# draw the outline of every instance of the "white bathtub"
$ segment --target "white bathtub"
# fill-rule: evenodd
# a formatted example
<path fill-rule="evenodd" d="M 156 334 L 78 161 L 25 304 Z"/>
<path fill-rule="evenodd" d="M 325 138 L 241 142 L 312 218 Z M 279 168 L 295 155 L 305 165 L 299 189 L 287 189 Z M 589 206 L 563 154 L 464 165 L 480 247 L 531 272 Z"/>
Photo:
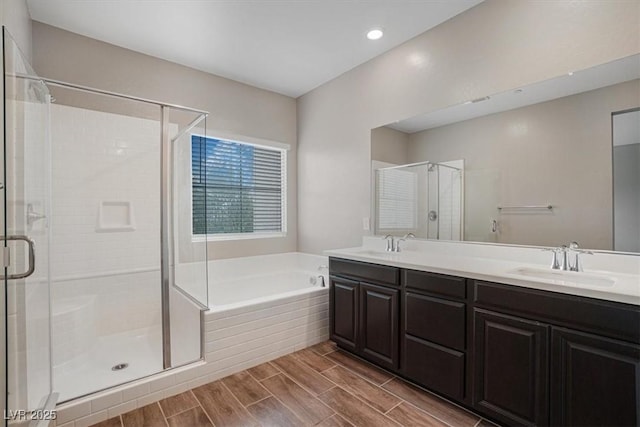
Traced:
<path fill-rule="evenodd" d="M 318 276 L 324 276 L 324 282 L 328 287 L 327 257 L 294 252 L 288 253 L 210 261 L 208 267 L 208 305 L 210 310 L 214 312 L 281 299 L 291 296 L 315 291 L 322 288 L 321 281 Z"/>
<path fill-rule="evenodd" d="M 218 378 L 273 359 L 280 356 L 328 339 L 328 284 L 327 257 L 298 253 L 279 254 L 209 261 L 209 284 L 208 295 L 209 309 L 205 314 L 205 359 L 215 367 L 212 373 Z M 320 275 L 324 276 L 326 287 L 321 287 Z"/>

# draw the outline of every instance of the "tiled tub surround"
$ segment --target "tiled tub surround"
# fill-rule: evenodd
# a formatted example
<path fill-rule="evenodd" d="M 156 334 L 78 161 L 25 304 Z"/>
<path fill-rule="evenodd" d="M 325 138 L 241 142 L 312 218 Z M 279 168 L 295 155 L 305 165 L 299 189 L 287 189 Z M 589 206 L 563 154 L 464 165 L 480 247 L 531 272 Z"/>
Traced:
<path fill-rule="evenodd" d="M 58 425 L 86 426 L 180 393 L 326 340 L 328 336 L 328 287 L 320 287 L 318 279 L 313 286 L 309 280 L 321 274 L 327 275 L 326 270 L 319 272 L 318 267 L 327 265 L 327 257 L 295 253 L 290 253 L 214 261 L 209 262 L 210 277 L 215 279 L 214 284 L 210 282 L 209 299 L 213 302 L 218 294 L 221 304 L 215 305 L 204 314 L 204 361 L 174 369 L 103 392 L 64 404 L 59 407 Z"/>
<path fill-rule="evenodd" d="M 640 305 L 640 256 L 608 253 L 582 254 L 581 258 L 585 273 L 613 280 L 613 285 L 581 284 L 567 280 L 552 280 L 535 277 L 525 277 L 517 273 L 518 269 L 527 268 L 550 272 L 551 253 L 540 248 L 531 247 L 418 240 L 411 240 L 401 243 L 402 253 L 384 252 L 385 243 L 380 237 L 364 237 L 362 247 L 324 251 L 326 255 L 359 261 L 380 264 L 489 281 L 548 291 L 558 292 L 631 304 Z M 569 276 L 579 277 L 582 273 L 564 272 Z"/>

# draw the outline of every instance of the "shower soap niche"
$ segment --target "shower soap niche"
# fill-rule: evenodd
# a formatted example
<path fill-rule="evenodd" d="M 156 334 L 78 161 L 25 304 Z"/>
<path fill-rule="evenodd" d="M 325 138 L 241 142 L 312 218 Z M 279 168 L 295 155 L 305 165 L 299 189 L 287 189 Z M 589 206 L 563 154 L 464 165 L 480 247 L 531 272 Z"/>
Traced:
<path fill-rule="evenodd" d="M 130 201 L 100 201 L 98 215 L 98 223 L 96 231 L 101 232 L 133 231 L 136 229 L 133 208 Z"/>

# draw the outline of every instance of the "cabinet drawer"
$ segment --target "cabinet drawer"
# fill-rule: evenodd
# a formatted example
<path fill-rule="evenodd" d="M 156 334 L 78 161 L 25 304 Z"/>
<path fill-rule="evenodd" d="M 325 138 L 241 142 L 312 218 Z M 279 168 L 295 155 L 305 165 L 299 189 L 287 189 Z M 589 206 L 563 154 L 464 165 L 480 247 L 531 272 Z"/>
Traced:
<path fill-rule="evenodd" d="M 412 270 L 404 270 L 403 284 L 406 288 L 420 290 L 431 294 L 448 297 L 462 299 L 466 298 L 466 290 L 465 279 L 458 277 Z"/>
<path fill-rule="evenodd" d="M 464 303 L 449 301 L 443 299 L 405 292 L 405 332 L 413 336 L 462 351 L 465 349 L 465 324 L 466 316 Z"/>
<path fill-rule="evenodd" d="M 333 258 L 329 258 L 329 262 L 330 274 L 335 275 L 344 276 L 357 279 L 361 279 L 368 282 L 395 286 L 399 286 L 399 268 L 393 267 L 366 263 L 355 261 Z"/>
<path fill-rule="evenodd" d="M 591 332 L 612 338 L 616 338 L 640 344 L 640 307 L 626 304 L 552 292 L 521 288 L 514 286 L 479 281 L 475 281 L 475 302 L 478 306 L 490 308 L 497 308 L 506 313 L 543 321 L 561 326 L 566 326 L 579 330 Z"/>
<path fill-rule="evenodd" d="M 460 400 L 464 398 L 465 390 L 464 386 L 465 370 L 465 357 L 464 353 L 453 350 L 409 336 L 404 336 L 404 371 L 407 377 L 426 387 Z"/>

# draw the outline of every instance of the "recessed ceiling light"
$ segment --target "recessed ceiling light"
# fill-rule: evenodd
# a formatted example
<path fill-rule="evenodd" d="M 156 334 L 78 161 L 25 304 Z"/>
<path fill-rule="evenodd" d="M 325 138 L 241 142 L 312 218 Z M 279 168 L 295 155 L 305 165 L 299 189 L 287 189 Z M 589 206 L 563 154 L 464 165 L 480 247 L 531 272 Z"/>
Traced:
<path fill-rule="evenodd" d="M 375 28 L 368 31 L 367 35 L 366 35 L 369 40 L 377 40 L 383 37 L 383 33 L 382 29 L 378 28 Z"/>
<path fill-rule="evenodd" d="M 573 76 L 575 74 L 573 73 L 575 72 L 571 71 L 567 73 L 569 76 Z"/>

